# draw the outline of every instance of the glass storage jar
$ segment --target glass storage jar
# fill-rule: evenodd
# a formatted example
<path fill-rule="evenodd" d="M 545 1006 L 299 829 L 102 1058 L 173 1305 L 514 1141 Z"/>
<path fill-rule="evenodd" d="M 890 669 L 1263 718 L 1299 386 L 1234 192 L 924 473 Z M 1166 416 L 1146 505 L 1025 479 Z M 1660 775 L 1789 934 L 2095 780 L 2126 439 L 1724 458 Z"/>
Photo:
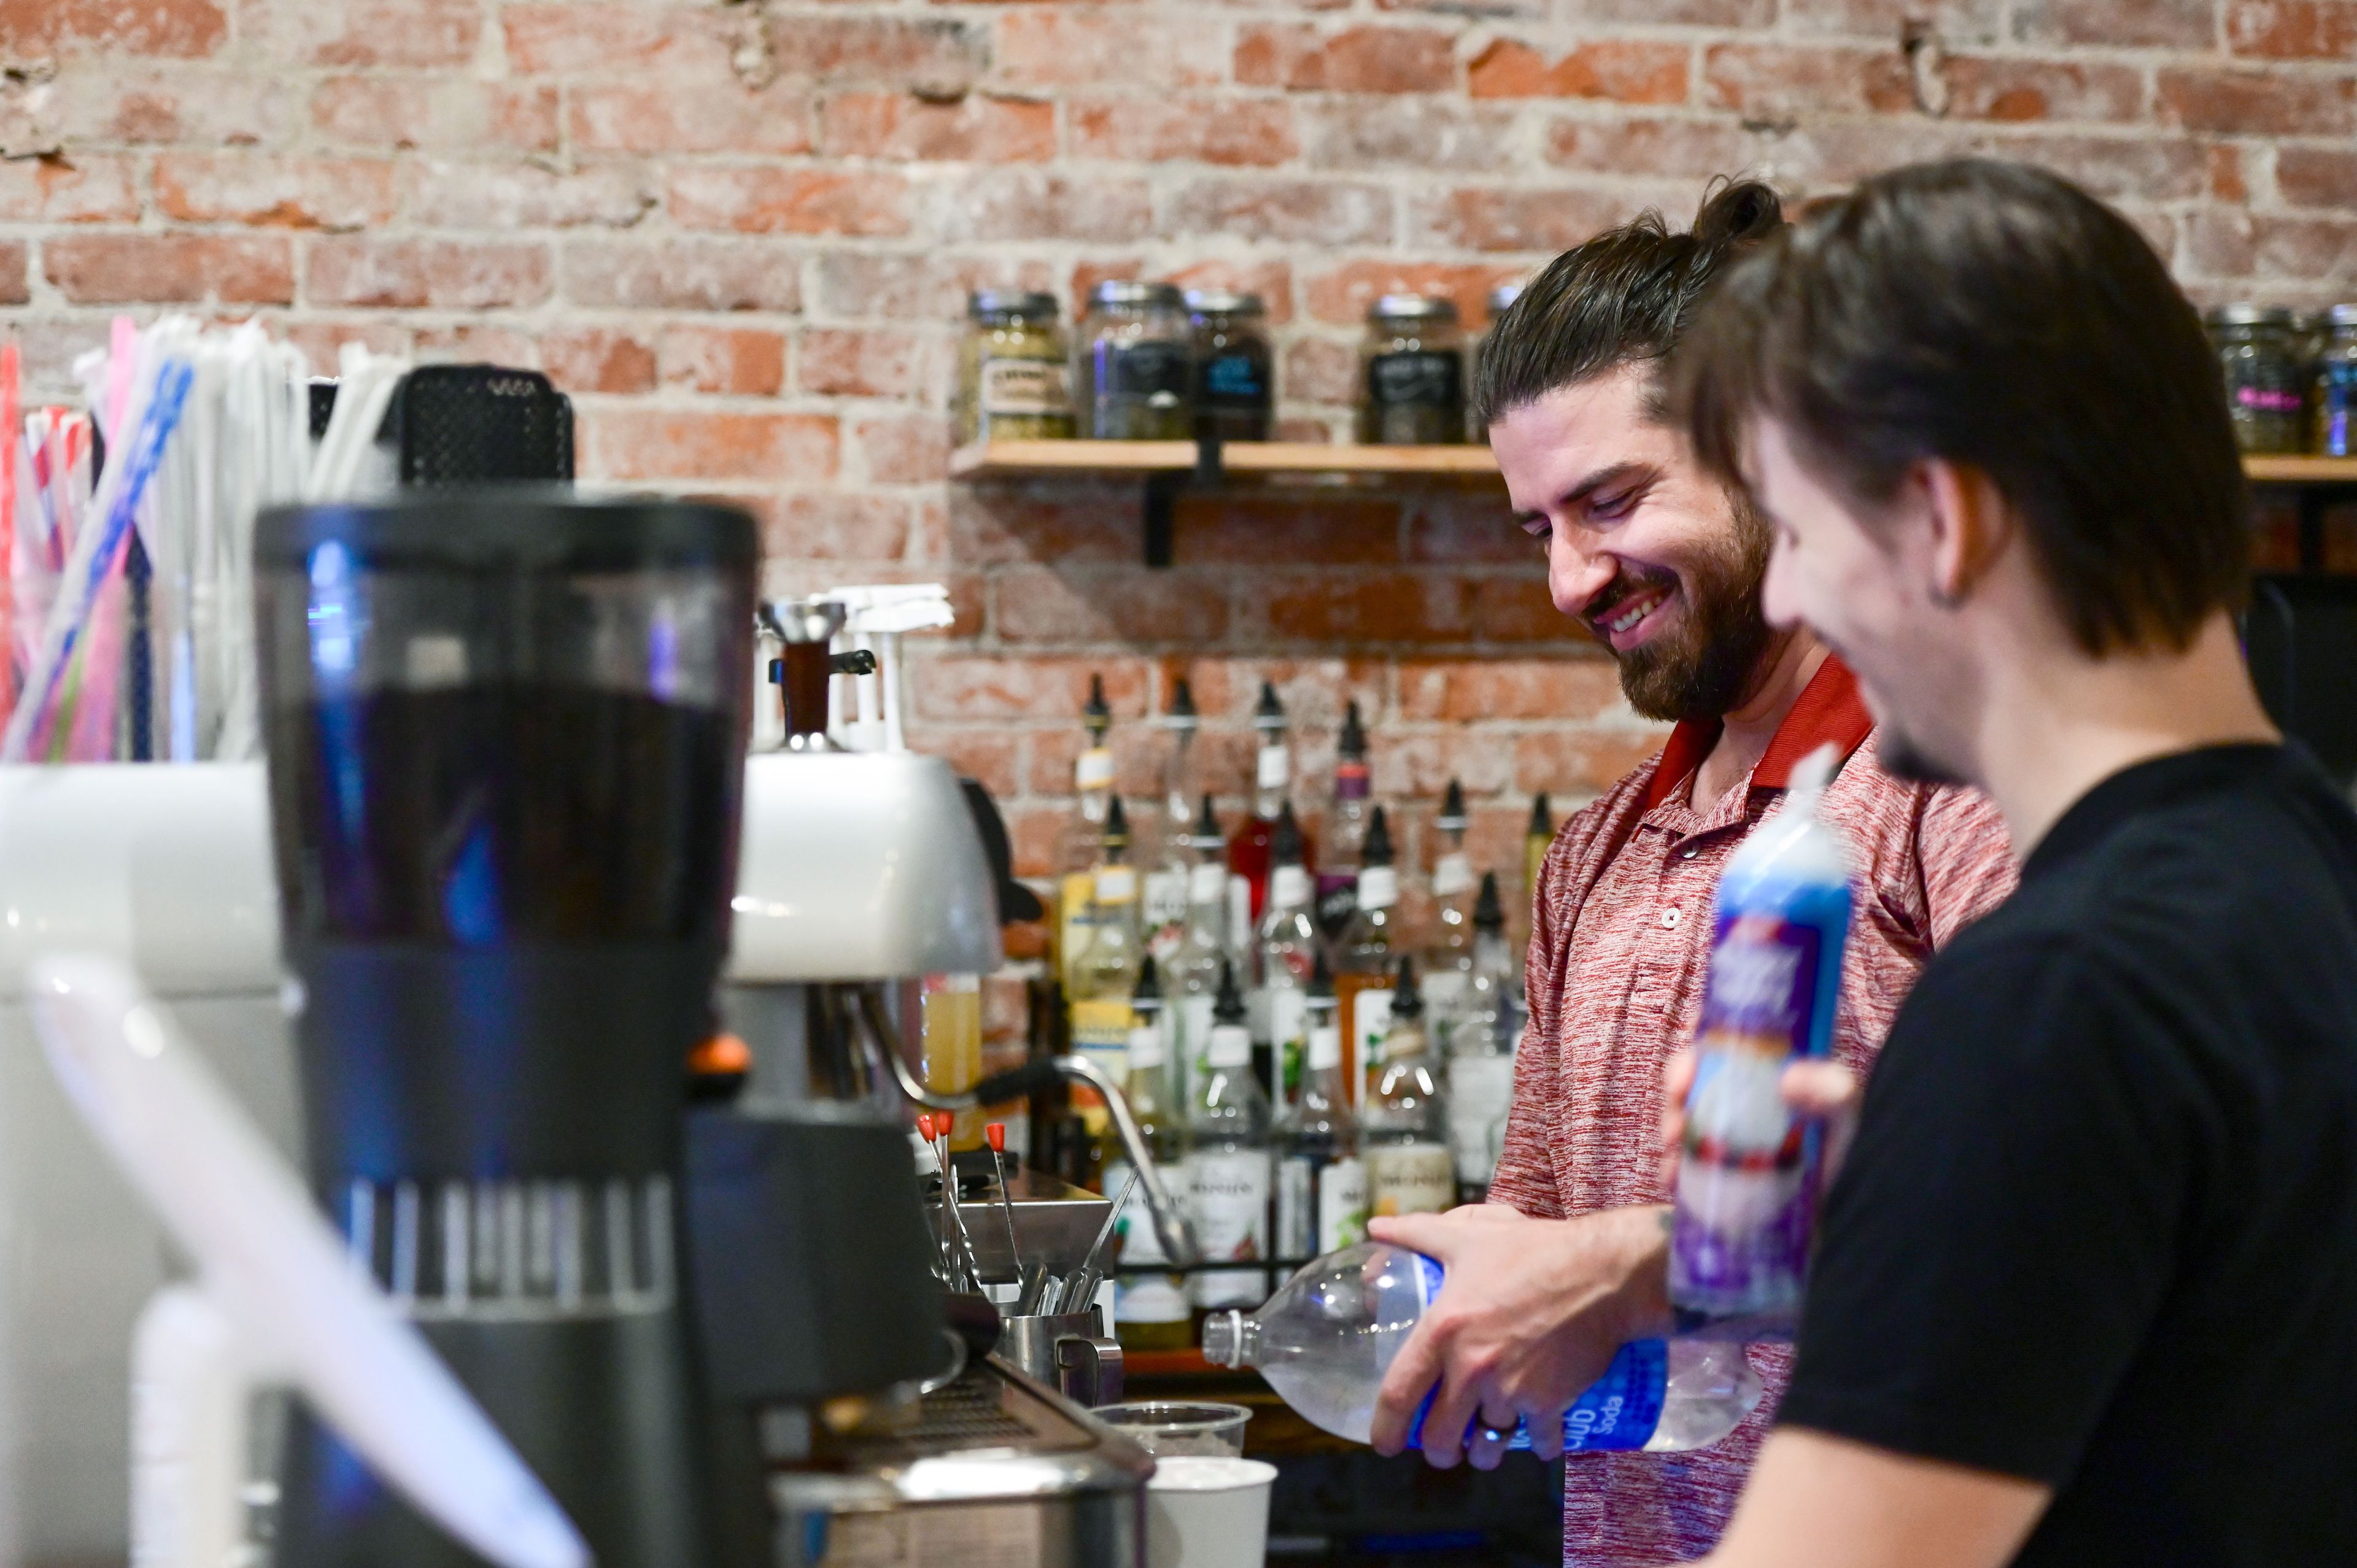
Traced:
<path fill-rule="evenodd" d="M 1070 438 L 1073 433 L 1068 347 L 1054 296 L 1044 293 L 985 290 L 969 296 L 969 328 L 962 344 L 956 415 L 959 442 Z"/>
<path fill-rule="evenodd" d="M 1170 284 L 1107 281 L 1092 289 L 1074 358 L 1076 403 L 1082 435 L 1104 440 L 1190 440 L 1194 437 L 1192 335 L 1181 291 Z"/>
<path fill-rule="evenodd" d="M 1184 297 L 1192 323 L 1196 383 L 1196 433 L 1198 437 L 1233 441 L 1266 441 L 1271 434 L 1274 411 L 1274 359 L 1264 301 L 1258 295 L 1218 289 L 1189 290 Z"/>
<path fill-rule="evenodd" d="M 2334 306 L 2326 315 L 2329 336 L 2315 365 L 2310 403 L 2313 413 L 2311 449 L 2320 455 L 2347 457 L 2357 456 L 2357 303 Z"/>
<path fill-rule="evenodd" d="M 1361 350 L 1361 406 L 1357 430 L 1361 443 L 1371 445 L 1453 445 L 1466 442 L 1464 339 L 1454 303 L 1445 298 L 1410 295 L 1386 295 L 1376 301 L 1368 316 L 1368 331 Z"/>
<path fill-rule="evenodd" d="M 2288 309 L 2236 302 L 2212 311 L 2207 321 L 2220 360 L 2238 445 L 2244 454 L 2297 454 L 2304 447 L 2304 380 L 2292 340 L 2294 316 Z"/>
<path fill-rule="evenodd" d="M 1519 297 L 1525 285 L 1521 280 L 1495 285 L 1488 295 L 1486 317 L 1483 332 L 1472 349 L 1470 378 L 1478 379 L 1482 358 L 1494 338 L 1499 320 Z M 1467 426 L 1469 442 L 1479 446 L 1486 441 L 1487 432 L 1477 425 L 1472 406 L 1471 386 L 1469 382 L 1467 397 Z"/>

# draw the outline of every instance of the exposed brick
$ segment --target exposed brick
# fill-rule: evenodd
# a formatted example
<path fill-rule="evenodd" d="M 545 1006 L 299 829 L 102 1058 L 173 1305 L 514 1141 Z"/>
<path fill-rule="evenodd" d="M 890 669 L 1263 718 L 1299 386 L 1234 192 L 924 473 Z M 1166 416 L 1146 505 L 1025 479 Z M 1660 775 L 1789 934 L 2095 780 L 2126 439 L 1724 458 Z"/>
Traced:
<path fill-rule="evenodd" d="M 548 333 L 541 341 L 542 367 L 561 389 L 573 393 L 640 393 L 652 391 L 656 383 L 656 351 L 642 338 L 628 331 L 600 328 L 586 328 Z"/>
<path fill-rule="evenodd" d="M 1490 575 L 1469 584 L 1472 603 L 1470 617 L 1476 637 L 1483 642 L 1584 644 L 1589 641 L 1582 628 L 1554 607 L 1544 571 L 1535 564 L 1523 573 Z"/>
<path fill-rule="evenodd" d="M 2357 129 L 2357 80 L 2247 69 L 2163 68 L 2157 75 L 2158 111 L 2163 123 L 2190 130 L 2233 134 L 2345 135 Z"/>
<path fill-rule="evenodd" d="M 1497 39 L 1474 59 L 1469 69 L 1469 88 L 1475 98 L 1591 98 L 1639 103 L 1661 104 L 1684 102 L 1688 92 L 1688 51 L 1683 45 L 1631 40 L 1602 40 L 1580 45 L 1555 58 L 1515 39 Z"/>
<path fill-rule="evenodd" d="M 1279 384 L 1283 397 L 1288 402 L 1348 405 L 1355 403 L 1358 392 L 1358 369 L 1355 350 L 1350 344 L 1321 338 L 1296 338 L 1283 348 Z"/>
<path fill-rule="evenodd" d="M 1606 228 L 1625 221 L 1660 197 L 1661 192 L 1545 187 L 1534 188 L 1462 188 L 1434 197 L 1412 200 L 1406 230 L 1415 242 L 1480 251 L 1555 252 L 1576 245 Z"/>
<path fill-rule="evenodd" d="M 1291 266 L 1280 259 L 1214 257 L 1178 266 L 1157 269 L 1158 274 L 1184 289 L 1223 288 L 1260 295 L 1273 327 L 1282 327 L 1291 321 L 1293 287 Z"/>
<path fill-rule="evenodd" d="M 23 305 L 29 300 L 28 265 L 29 246 L 22 241 L 0 241 L 0 305 Z"/>
<path fill-rule="evenodd" d="M 313 242 L 306 274 L 306 296 L 310 302 L 323 305 L 472 309 L 531 306 L 547 298 L 551 291 L 550 257 L 544 246 L 526 243 L 330 237 Z"/>
<path fill-rule="evenodd" d="M 1011 800 L 1019 790 L 1018 736 L 1002 729 L 923 725 L 911 727 L 907 737 L 911 750 L 944 758 L 962 776 L 976 779 L 997 801 Z"/>
<path fill-rule="evenodd" d="M 301 350 L 315 373 L 333 375 L 339 364 L 340 349 L 347 344 L 358 344 L 375 353 L 407 356 L 414 350 L 414 335 L 403 322 L 383 319 L 338 320 L 307 315 L 296 319 L 265 323 L 268 328 Z"/>
<path fill-rule="evenodd" d="M 1546 791 L 1558 798 L 1599 793 L 1662 748 L 1666 729 L 1568 728 L 1521 736 L 1514 741 L 1513 786 L 1524 794 Z"/>
<path fill-rule="evenodd" d="M 1046 162 L 1056 153 L 1056 109 L 1051 102 L 971 93 L 953 102 L 931 102 L 907 93 L 845 93 L 827 101 L 823 109 L 823 142 L 829 156 L 862 156 L 909 161 Z"/>
<path fill-rule="evenodd" d="M 1387 660 L 1380 657 L 1228 658 L 1197 658 L 1186 667 L 1197 702 L 1208 723 L 1229 722 L 1242 728 L 1249 722 L 1264 682 L 1274 687 L 1292 725 L 1306 731 L 1333 730 L 1340 725 L 1348 701 L 1359 701 L 1363 717 L 1380 721 L 1386 710 Z"/>
<path fill-rule="evenodd" d="M 1125 242 L 1144 238 L 1152 227 L 1152 209 L 1146 181 L 1134 174 L 1063 174 L 1023 166 L 960 172 L 930 181 L 920 199 L 922 231 L 940 241 L 1056 241 Z"/>
<path fill-rule="evenodd" d="M 291 87 L 274 74 L 199 65 L 137 61 L 111 55 L 102 61 L 73 60 L 61 65 L 55 81 L 26 89 L 25 97 L 41 100 L 41 113 L 67 142 L 241 145 L 274 141 L 285 135 L 294 116 Z"/>
<path fill-rule="evenodd" d="M 1889 0 L 1785 0 L 1783 14 L 1788 27 L 1797 33 L 1813 36 L 1857 36 L 1884 38 L 1897 35 L 1903 19 Z M 2004 0 L 1915 0 L 1903 10 L 1904 25 L 1928 28 L 1950 48 L 2000 41 Z"/>
<path fill-rule="evenodd" d="M 482 322 L 464 321 L 449 325 L 423 327 L 414 334 L 413 351 L 422 361 L 447 363 L 489 363 L 524 369 L 540 369 L 540 346 L 530 333 L 520 328 Z"/>
<path fill-rule="evenodd" d="M 2340 148 L 2283 147 L 2276 155 L 2276 179 L 2278 191 L 2286 201 L 2295 205 L 2357 209 L 2357 151 Z"/>
<path fill-rule="evenodd" d="M 951 442 L 947 422 L 935 413 L 875 414 L 859 418 L 853 423 L 853 435 L 867 480 L 880 484 L 911 484 L 936 481 L 946 478 Z"/>
<path fill-rule="evenodd" d="M 2121 47 L 2148 46 L 2205 48 L 2212 44 L 2215 17 L 2213 0 L 2020 0 L 2014 16 L 2015 35 L 2028 41 Z"/>
<path fill-rule="evenodd" d="M 1604 657 L 1560 657 L 1544 660 L 1518 659 L 1403 662 L 1398 676 L 1400 712 L 1404 719 L 1461 722 L 1486 720 L 1555 721 L 1599 719 L 1624 708 L 1615 663 Z"/>
<path fill-rule="evenodd" d="M 348 231 L 389 221 L 398 199 L 394 166 L 390 161 L 344 158 L 307 158 L 259 154 L 179 154 L 157 157 L 153 179 L 159 210 L 169 219 L 199 222 L 233 222 L 269 227 Z"/>
<path fill-rule="evenodd" d="M 1548 158 L 1565 166 L 1587 172 L 1705 177 L 1743 170 L 1759 160 L 1760 142 L 1757 134 L 1730 120 L 1680 117 L 1573 117 L 1566 114 L 1549 124 L 1545 143 Z"/>
<path fill-rule="evenodd" d="M 684 166 L 672 170 L 668 209 L 673 220 L 687 228 L 731 230 L 740 232 L 880 236 L 905 233 L 909 227 L 907 187 L 899 177 L 883 171 L 751 166 Z"/>
<path fill-rule="evenodd" d="M 561 171 L 525 162 L 463 163 L 419 160 L 405 168 L 406 207 L 412 221 L 440 229 L 509 231 L 533 228 L 597 227 L 624 228 L 635 225 L 659 204 L 655 177 L 642 166 L 630 164 L 589 164 Z"/>
<path fill-rule="evenodd" d="M 2007 138 L 1994 145 L 2004 154 L 2055 170 L 2108 200 L 2179 201 L 2200 196 L 2209 188 L 2212 168 L 2208 149 L 2189 139 L 2178 137 L 2040 134 Z"/>
<path fill-rule="evenodd" d="M 1328 245 L 1358 245 L 1389 241 L 1394 221 L 1393 193 L 1383 186 L 1327 179 L 1296 180 L 1234 176 L 1201 177 L 1181 185 L 1171 194 L 1162 226 L 1165 232 L 1222 233 L 1248 240 Z"/>
<path fill-rule="evenodd" d="M 2357 279 L 2357 218 L 2262 215 L 2208 209 L 2193 215 L 2186 237 L 2193 269 L 2207 276 L 2249 278 L 2269 285 L 2291 283 L 2345 285 Z"/>
<path fill-rule="evenodd" d="M 293 53 L 307 64 L 339 68 L 450 68 L 467 65 L 475 56 L 485 23 L 485 7 L 477 0 L 336 0 L 279 8 L 277 17 L 293 36 Z"/>
<path fill-rule="evenodd" d="M 1309 118 L 1309 162 L 1318 166 L 1351 169 L 1399 166 L 1432 170 L 1486 172 L 1513 167 L 1521 153 L 1514 107 L 1461 103 L 1445 98 L 1338 99 L 1316 110 Z"/>
<path fill-rule="evenodd" d="M 754 328 L 683 326 L 665 330 L 658 345 L 656 361 L 662 384 L 687 387 L 698 392 L 744 396 L 772 396 L 780 391 L 784 381 L 786 340 L 782 333 Z"/>
<path fill-rule="evenodd" d="M 926 253 L 866 252 L 832 246 L 817 261 L 816 287 L 818 306 L 832 317 L 860 318 L 954 320 L 963 317 L 970 290 L 982 287 L 1050 288 L 1054 284 L 1053 269 L 1044 261 Z M 1141 187 L 1135 197 L 1142 206 L 1146 197 Z"/>
<path fill-rule="evenodd" d="M 191 58 L 210 55 L 228 40 L 229 20 L 224 5 L 216 0 L 145 0 L 139 4 L 124 4 L 119 0 L 0 0 L 0 56 L 20 60 L 60 53 L 118 51 L 125 55 Z"/>
<path fill-rule="evenodd" d="M 786 558 L 875 561 L 898 560 L 908 554 L 913 509 L 904 497 L 822 489 L 795 489 L 782 496 L 765 535 L 766 553 Z"/>
<path fill-rule="evenodd" d="M 1174 557 L 1181 564 L 1386 565 L 1399 561 L 1400 506 L 1394 500 L 1372 497 L 1275 499 L 1237 492 L 1182 495 L 1175 510 Z"/>
<path fill-rule="evenodd" d="M 2145 110 L 2143 72 L 2132 66 L 2011 57 L 1958 56 L 1948 59 L 1943 74 L 1950 94 L 1948 113 L 1953 117 L 2010 122 L 2053 121 L 2126 123 L 2140 119 Z"/>
<path fill-rule="evenodd" d="M 805 15 L 770 17 L 768 37 L 770 59 L 781 76 L 834 84 L 873 84 L 912 91 L 928 98 L 948 100 L 973 88 L 991 57 L 988 37 L 982 24 L 951 17 L 815 16 Z"/>
<path fill-rule="evenodd" d="M 1308 315 L 1314 319 L 1338 324 L 1361 324 L 1374 300 L 1386 293 L 1405 292 L 1444 295 L 1456 302 L 1461 321 L 1477 322 L 1485 318 L 1487 295 L 1498 285 L 1519 278 L 1528 269 L 1512 265 L 1465 265 L 1404 263 L 1381 257 L 1352 261 L 1308 278 L 1306 297 Z"/>
<path fill-rule="evenodd" d="M 1774 22 L 1777 7 L 1774 0 L 1585 0 L 1577 9 L 1580 19 L 1592 23 L 1626 22 L 1654 26 L 1679 25 L 1724 29 L 1764 27 Z"/>
<path fill-rule="evenodd" d="M 823 395 L 913 398 L 929 392 L 934 338 L 893 328 L 811 328 L 801 334 L 797 356 L 797 383 L 802 391 Z"/>
<path fill-rule="evenodd" d="M 45 275 L 70 302 L 85 304 L 150 303 L 290 304 L 295 289 L 292 249 L 286 238 L 273 236 L 113 232 L 62 235 L 43 240 L 42 261 Z"/>
<path fill-rule="evenodd" d="M 747 91 L 733 76 L 716 70 L 712 80 L 687 91 L 673 73 L 661 82 L 579 83 L 570 89 L 566 126 L 576 150 L 635 153 L 722 152 L 742 155 L 803 155 L 815 147 L 813 99 L 801 84 L 783 81 L 759 91 Z"/>
<path fill-rule="evenodd" d="M 909 683 L 918 717 L 963 723 L 990 719 L 1051 719 L 1077 725 L 1082 707 L 1088 701 L 1092 676 L 1102 677 L 1107 705 L 1118 721 L 1144 716 L 1152 667 L 1142 657 L 1034 658 L 1019 661 L 964 654 L 929 654 L 921 650 L 912 652 Z"/>
<path fill-rule="evenodd" d="M 1218 572 L 1151 571 L 1142 566 L 1094 568 L 1010 568 L 995 575 L 992 621 L 1000 639 L 1025 643 L 1152 642 L 1205 642 L 1218 639 L 1227 632 L 1227 575 Z"/>
<path fill-rule="evenodd" d="M 1344 641 L 1385 644 L 1460 640 L 1468 634 L 1469 621 L 1467 585 L 1456 577 L 1432 573 L 1337 574 L 1326 573 L 1270 572 L 1262 576 L 1239 609 L 1245 629 L 1275 640 Z"/>
<path fill-rule="evenodd" d="M 1448 488 L 1435 487 L 1418 493 L 1410 502 L 1406 518 L 1405 557 L 1415 563 L 1526 565 L 1542 557 L 1541 549 L 1514 524 L 1502 490 L 1492 483 Z"/>
<path fill-rule="evenodd" d="M 0 162 L 0 220 L 79 223 L 136 221 L 140 209 L 132 160 L 101 155 L 81 155 L 70 161 L 62 157 Z"/>
<path fill-rule="evenodd" d="M 2230 0 L 2224 16 L 2229 49 L 2237 54 L 2284 59 L 2313 59 L 2349 61 L 2357 60 L 2357 0 Z"/>
<path fill-rule="evenodd" d="M 1277 166 L 1290 161 L 1299 155 L 1291 106 L 1281 102 L 1244 99 L 1124 97 L 1077 101 L 1067 105 L 1071 153 L 1075 156 L 1152 163 L 1191 161 L 1234 166 Z"/>
<path fill-rule="evenodd" d="M 660 243 L 608 241 L 576 241 L 564 247 L 561 263 L 564 296 L 574 305 L 597 307 L 789 312 L 801 308 L 800 275 L 793 259 L 768 246 L 744 242 L 671 239 Z"/>
<path fill-rule="evenodd" d="M 830 478 L 837 468 L 838 423 L 831 416 L 805 413 L 715 412 L 665 408 L 622 407 L 583 412 L 583 470 L 589 476 L 621 480 L 748 480 L 803 484 Z"/>
<path fill-rule="evenodd" d="M 1208 85 L 1226 77 L 1224 29 L 1190 17 L 1140 16 L 1135 8 L 1115 6 L 1102 8 L 1016 8 L 1000 16 L 993 55 L 993 77 L 1007 84 L 1028 88 L 1062 86 L 1098 88 L 1118 84 L 1168 89 Z"/>
<path fill-rule="evenodd" d="M 1705 54 L 1704 91 L 1710 102 L 1756 119 L 1776 119 L 1835 113 L 1901 113 L 1912 105 L 1912 93 L 1906 61 L 1897 47 L 1881 49 L 1732 44 L 1713 47 Z"/>
<path fill-rule="evenodd" d="M 960 562 L 985 567 L 1027 561 L 1119 562 L 1136 559 L 1141 552 L 1136 521 L 1123 503 L 1135 506 L 1135 493 L 1126 487 L 1084 480 L 1071 483 L 995 484 L 955 488 L 951 496 L 948 519 L 950 553 Z"/>
<path fill-rule="evenodd" d="M 554 151 L 559 143 L 559 90 L 545 84 L 509 82 L 488 83 L 459 77 L 347 76 L 328 78 L 318 84 L 311 98 L 312 120 L 320 134 L 330 141 L 371 147 L 473 151 Z"/>
<path fill-rule="evenodd" d="M 508 68 L 520 73 L 602 76 L 639 80 L 683 68 L 706 73 L 726 72 L 730 47 L 728 20 L 718 9 L 687 5 L 600 3 L 509 4 L 499 10 Z"/>
<path fill-rule="evenodd" d="M 1331 32 L 1312 26 L 1252 23 L 1240 30 L 1233 56 L 1234 78 L 1242 83 L 1297 91 L 1403 93 L 1445 91 L 1456 85 L 1456 67 L 1450 34 L 1436 29 L 1360 25 Z"/>

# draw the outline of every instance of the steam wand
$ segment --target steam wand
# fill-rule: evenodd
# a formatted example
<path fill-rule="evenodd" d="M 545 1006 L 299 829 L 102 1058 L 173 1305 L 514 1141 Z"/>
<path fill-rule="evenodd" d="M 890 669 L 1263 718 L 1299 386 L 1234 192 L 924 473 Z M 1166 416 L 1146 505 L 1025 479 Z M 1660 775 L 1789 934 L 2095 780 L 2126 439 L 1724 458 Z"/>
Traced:
<path fill-rule="evenodd" d="M 1172 1198 L 1121 1089 L 1095 1063 L 1078 1054 L 1037 1058 L 1019 1068 L 993 1076 L 957 1094 L 942 1094 L 929 1089 L 907 1065 L 901 1039 L 886 1009 L 879 986 L 866 983 L 857 986 L 857 1015 L 866 1026 L 861 1032 L 872 1063 L 888 1070 L 908 1101 L 927 1111 L 956 1112 L 1026 1095 L 1060 1080 L 1084 1084 L 1101 1094 L 1137 1178 L 1167 1259 L 1181 1269 L 1200 1261 L 1190 1223 Z"/>

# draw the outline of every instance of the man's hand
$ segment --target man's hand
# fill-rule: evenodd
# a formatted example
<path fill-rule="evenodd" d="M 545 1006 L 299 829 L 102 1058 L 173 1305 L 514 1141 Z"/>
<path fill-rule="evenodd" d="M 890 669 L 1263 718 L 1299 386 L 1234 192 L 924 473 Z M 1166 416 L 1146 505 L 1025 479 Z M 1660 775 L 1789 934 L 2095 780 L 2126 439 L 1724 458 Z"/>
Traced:
<path fill-rule="evenodd" d="M 1852 1070 L 1835 1060 L 1798 1060 L 1785 1069 L 1779 1084 L 1785 1104 L 1800 1115 L 1823 1122 L 1825 1132 L 1820 1191 L 1830 1186 L 1854 1139 L 1863 1087 Z M 1662 1178 L 1664 1190 L 1675 1193 L 1686 1123 L 1685 1108 L 1695 1075 L 1695 1051 L 1690 1047 L 1674 1054 L 1665 1065 L 1662 1143 Z"/>
<path fill-rule="evenodd" d="M 1447 1270 L 1444 1286 L 1387 1371 L 1376 1407 L 1371 1441 L 1388 1455 L 1405 1448 L 1417 1409 L 1437 1382 L 1439 1391 L 1420 1431 L 1426 1462 L 1445 1469 L 1467 1456 L 1477 1468 L 1495 1468 L 1518 1419 L 1528 1423 L 1534 1453 L 1546 1461 L 1560 1456 L 1565 1411 L 1607 1368 L 1624 1341 L 1665 1331 L 1666 1209 L 1642 1207 L 1607 1210 L 1562 1220 L 1531 1219 L 1501 1204 L 1475 1204 L 1443 1214 L 1374 1219 L 1371 1237 L 1433 1256 Z M 1478 1415 L 1484 1429 L 1467 1434 Z"/>

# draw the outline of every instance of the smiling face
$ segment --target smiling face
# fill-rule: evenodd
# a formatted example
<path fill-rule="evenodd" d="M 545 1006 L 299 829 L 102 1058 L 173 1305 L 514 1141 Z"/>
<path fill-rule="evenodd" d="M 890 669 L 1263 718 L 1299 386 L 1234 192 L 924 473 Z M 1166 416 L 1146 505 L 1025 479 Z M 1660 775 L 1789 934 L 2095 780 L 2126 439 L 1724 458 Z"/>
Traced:
<path fill-rule="evenodd" d="M 1953 600 L 1941 601 L 1931 590 L 1942 577 L 1927 496 L 1920 482 L 1911 482 L 1876 516 L 1862 518 L 1850 501 L 1822 481 L 1802 459 L 1785 429 L 1772 418 L 1751 421 L 1745 444 L 1745 473 L 1769 528 L 1772 546 L 1761 597 L 1765 614 L 1774 625 L 1805 624 L 1852 669 L 1878 726 L 1877 758 L 1892 774 L 1928 782 L 1971 782 L 1975 777 L 1971 734 L 1983 700 L 1975 650 Z"/>
<path fill-rule="evenodd" d="M 1764 523 L 1739 508 L 1696 464 L 1683 435 L 1654 416 L 1652 367 L 1631 364 L 1564 388 L 1506 413 L 1491 426 L 1490 438 L 1520 524 L 1547 553 L 1551 595 L 1557 608 L 1581 621 L 1619 661 L 1624 694 L 1641 715 L 1662 720 L 1716 719 L 1738 706 L 1758 680 L 1777 639 L 1762 615 L 1760 594 L 1770 545 Z"/>

